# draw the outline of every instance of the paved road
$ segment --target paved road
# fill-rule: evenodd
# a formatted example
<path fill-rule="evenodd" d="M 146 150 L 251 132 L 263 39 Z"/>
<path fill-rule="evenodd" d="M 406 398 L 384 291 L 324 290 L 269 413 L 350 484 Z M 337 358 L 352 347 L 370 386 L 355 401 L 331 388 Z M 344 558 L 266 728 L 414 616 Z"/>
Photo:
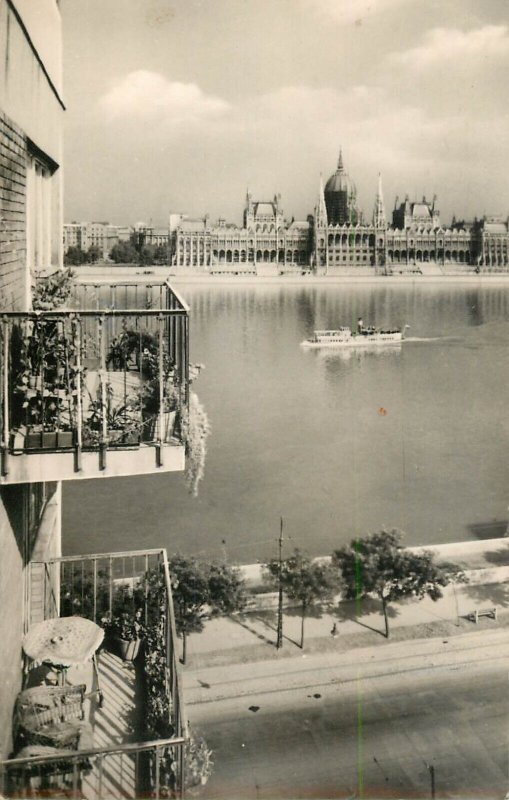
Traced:
<path fill-rule="evenodd" d="M 215 752 L 216 771 L 200 796 L 228 800 L 232 798 L 431 798 L 431 765 L 435 770 L 436 798 L 504 798 L 508 790 L 509 724 L 509 634 L 505 631 L 457 637 L 451 641 L 433 640 L 396 644 L 383 650 L 369 649 L 347 654 L 332 664 L 330 654 L 303 659 L 202 670 L 186 674 L 187 715 L 193 725 L 199 727 Z"/>

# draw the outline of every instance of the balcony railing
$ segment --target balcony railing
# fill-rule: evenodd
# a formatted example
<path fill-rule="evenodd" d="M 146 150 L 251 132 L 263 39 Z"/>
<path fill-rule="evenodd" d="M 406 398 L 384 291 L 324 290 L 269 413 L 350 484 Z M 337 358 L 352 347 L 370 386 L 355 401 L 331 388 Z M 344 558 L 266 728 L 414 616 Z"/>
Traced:
<path fill-rule="evenodd" d="M 146 696 L 158 694 L 155 713 L 146 701 L 141 716 L 149 721 L 144 732 L 147 741 L 128 742 L 48 756 L 9 759 L 0 763 L 0 791 L 17 798 L 39 793 L 52 796 L 51 792 L 67 792 L 66 796 L 100 799 L 115 796 L 112 787 L 123 787 L 122 796 L 179 797 L 184 791 L 184 749 L 188 734 L 179 676 L 170 576 L 165 549 L 58 558 L 44 562 L 31 562 L 29 574 L 29 601 L 31 622 L 58 616 L 78 615 L 100 623 L 104 618 L 127 610 L 142 617 L 146 634 L 146 658 L 161 671 L 156 674 L 146 661 L 144 668 Z"/>
<path fill-rule="evenodd" d="M 3 314 L 1 320 L 1 466 L 0 483 L 17 483 L 40 480 L 97 477 L 184 469 L 184 458 L 179 422 L 189 403 L 189 339 L 188 308 L 168 285 L 157 295 L 166 307 L 125 310 L 110 307 L 97 310 L 66 310 Z M 120 452 L 125 449 L 138 451 L 136 457 Z M 49 451 L 58 456 L 48 460 Z"/>
<path fill-rule="evenodd" d="M 171 310 L 182 309 L 189 310 L 185 301 L 177 290 L 167 281 L 144 275 L 125 276 L 120 280 L 114 280 L 114 275 L 100 277 L 96 275 L 89 277 L 82 273 L 73 279 L 68 305 L 70 308 L 95 310 L 116 308 L 123 309 L 160 309 Z"/>

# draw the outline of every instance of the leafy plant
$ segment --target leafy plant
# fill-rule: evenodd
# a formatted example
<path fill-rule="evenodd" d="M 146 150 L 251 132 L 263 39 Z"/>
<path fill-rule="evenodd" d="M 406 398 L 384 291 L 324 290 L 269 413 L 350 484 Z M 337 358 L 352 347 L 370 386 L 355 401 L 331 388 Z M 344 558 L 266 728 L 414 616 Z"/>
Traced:
<path fill-rule="evenodd" d="M 73 339 L 65 328 L 55 320 L 37 319 L 31 321 L 24 332 L 18 336 L 14 351 L 14 340 L 12 349 L 13 379 L 15 386 L 15 400 L 13 408 L 13 418 L 16 424 L 24 423 L 28 426 L 43 426 L 44 430 L 69 430 L 71 426 L 77 389 L 76 383 L 77 371 L 75 360 L 76 349 Z"/>
<path fill-rule="evenodd" d="M 183 663 L 186 663 L 186 646 L 188 634 L 202 631 L 207 612 L 206 607 L 209 601 L 209 591 L 208 576 L 206 567 L 191 556 L 174 555 L 170 560 L 169 565 L 172 583 L 176 630 L 183 638 Z"/>
<path fill-rule="evenodd" d="M 103 409 L 101 386 L 98 387 L 96 399 L 90 398 L 87 417 L 84 424 L 84 438 L 90 443 L 98 443 L 101 439 L 103 427 L 103 413 L 105 413 L 108 433 L 118 431 L 122 432 L 124 439 L 132 434 L 141 436 L 142 423 L 139 397 L 133 394 L 129 395 L 125 402 L 115 403 L 115 394 L 112 386 L 108 383 L 106 387 L 106 401 Z"/>
<path fill-rule="evenodd" d="M 106 615 L 101 621 L 102 625 L 108 633 L 128 641 L 139 639 L 143 637 L 142 612 L 140 608 L 133 612 L 125 612 L 115 615 Z"/>
<path fill-rule="evenodd" d="M 332 555 L 332 564 L 341 572 L 347 598 L 357 600 L 369 595 L 376 595 L 381 601 L 385 625 L 385 637 L 389 638 L 388 606 L 392 601 L 412 596 L 420 599 L 427 595 L 435 601 L 442 597 L 442 588 L 446 586 L 453 580 L 465 581 L 465 575 L 453 564 L 435 565 L 433 553 L 427 551 L 416 553 L 404 549 L 401 544 L 402 533 L 396 530 L 389 531 L 383 530 L 361 539 L 355 539 L 348 545 L 334 551 Z"/>
<path fill-rule="evenodd" d="M 191 556 L 185 556 L 177 554 L 170 559 L 169 566 L 171 577 L 176 629 L 183 639 L 183 649 L 182 662 L 186 663 L 187 647 L 186 649 L 187 637 L 190 633 L 202 632 L 206 619 L 221 614 L 230 614 L 243 609 L 246 602 L 244 582 L 238 569 L 227 564 L 204 563 Z"/>
<path fill-rule="evenodd" d="M 214 763 L 212 759 L 213 751 L 209 749 L 206 741 L 203 736 L 194 731 L 190 731 L 190 735 L 185 745 L 184 757 L 185 761 L 185 789 L 189 790 L 194 787 L 205 785 L 213 771 Z"/>
<path fill-rule="evenodd" d="M 59 270 L 45 277 L 38 277 L 35 283 L 32 294 L 32 303 L 34 310 L 53 310 L 65 304 L 69 298 L 71 293 L 73 281 L 73 273 L 71 269 Z"/>
<path fill-rule="evenodd" d="M 183 408 L 181 420 L 181 436 L 186 449 L 186 459 L 185 480 L 190 493 L 197 497 L 199 483 L 203 477 L 204 473 L 207 448 L 207 439 L 210 433 L 210 423 L 206 412 L 197 395 L 191 391 L 189 406 L 189 410 Z"/>
<path fill-rule="evenodd" d="M 313 604 L 331 599 L 338 589 L 338 581 L 337 576 L 328 564 L 312 560 L 297 548 L 291 556 L 283 560 L 280 566 L 279 559 L 273 559 L 265 565 L 265 578 L 273 585 L 279 586 L 280 580 L 284 592 L 288 598 L 298 601 L 301 606 L 301 649 L 304 645 L 304 630 L 306 613 Z"/>

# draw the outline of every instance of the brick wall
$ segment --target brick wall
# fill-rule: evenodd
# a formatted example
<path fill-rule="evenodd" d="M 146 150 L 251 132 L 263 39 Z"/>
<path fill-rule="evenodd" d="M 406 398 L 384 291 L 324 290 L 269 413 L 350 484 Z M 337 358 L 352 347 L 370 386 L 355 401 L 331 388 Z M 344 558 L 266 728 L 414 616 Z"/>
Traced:
<path fill-rule="evenodd" d="M 26 272 L 26 170 L 27 148 L 23 132 L 0 111 L 0 307 L 22 310 L 25 302 Z"/>

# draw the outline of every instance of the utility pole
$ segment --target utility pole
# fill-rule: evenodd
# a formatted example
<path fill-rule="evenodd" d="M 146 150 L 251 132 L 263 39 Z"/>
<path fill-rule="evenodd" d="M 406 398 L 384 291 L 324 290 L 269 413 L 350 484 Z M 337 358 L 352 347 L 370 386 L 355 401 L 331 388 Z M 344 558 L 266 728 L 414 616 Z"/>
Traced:
<path fill-rule="evenodd" d="M 279 567 L 278 580 L 279 584 L 278 603 L 277 635 L 276 648 L 281 649 L 283 642 L 283 596 L 282 573 L 282 555 L 283 533 L 283 516 L 280 519 L 280 534 L 278 542 L 279 548 Z"/>
<path fill-rule="evenodd" d="M 426 767 L 429 771 L 431 787 L 431 796 L 432 800 L 435 800 L 436 796 L 435 773 L 435 768 L 433 764 L 429 764 L 426 762 L 424 762 Z"/>

